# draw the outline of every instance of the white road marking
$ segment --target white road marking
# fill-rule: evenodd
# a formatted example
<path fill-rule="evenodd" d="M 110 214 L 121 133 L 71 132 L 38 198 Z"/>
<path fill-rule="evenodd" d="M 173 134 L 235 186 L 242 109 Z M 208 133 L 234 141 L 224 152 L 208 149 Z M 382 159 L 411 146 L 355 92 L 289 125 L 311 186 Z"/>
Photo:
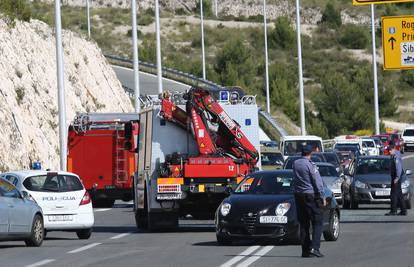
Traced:
<path fill-rule="evenodd" d="M 32 264 L 30 265 L 25 266 L 27 267 L 36 267 L 44 265 L 55 261 L 55 259 L 46 259 Z"/>
<path fill-rule="evenodd" d="M 222 267 L 229 267 L 240 261 L 247 256 L 248 256 L 259 248 L 261 246 L 251 246 L 244 251 L 239 254 L 239 255 L 234 257 L 228 261 L 221 265 L 219 266 Z"/>
<path fill-rule="evenodd" d="M 81 252 L 94 247 L 103 244 L 101 243 L 94 243 L 87 245 L 71 251 L 70 251 L 66 253 L 71 254 Z"/>
<path fill-rule="evenodd" d="M 111 210 L 111 208 L 103 208 L 99 209 L 94 209 L 94 212 L 101 212 Z"/>
<path fill-rule="evenodd" d="M 237 267 L 246 267 L 250 265 L 259 259 L 266 254 L 272 249 L 275 247 L 273 246 L 266 246 L 260 250 L 256 253 L 248 258 L 243 262 L 237 265 Z"/>
<path fill-rule="evenodd" d="M 112 237 L 109 239 L 118 239 L 122 238 L 131 234 L 131 232 L 127 232 L 129 233 L 123 233 Z"/>
<path fill-rule="evenodd" d="M 414 158 L 414 155 L 406 155 L 408 156 L 403 156 L 402 159 L 404 160 L 405 159 Z"/>

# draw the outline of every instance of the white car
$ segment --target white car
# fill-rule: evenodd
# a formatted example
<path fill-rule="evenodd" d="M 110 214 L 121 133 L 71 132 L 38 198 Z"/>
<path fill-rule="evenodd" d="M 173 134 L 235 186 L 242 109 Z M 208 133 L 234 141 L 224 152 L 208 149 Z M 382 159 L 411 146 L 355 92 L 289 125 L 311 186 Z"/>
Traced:
<path fill-rule="evenodd" d="M 372 156 L 376 156 L 380 155 L 379 150 L 374 140 L 373 139 L 363 138 L 362 141 L 363 146 L 363 150 L 366 156 L 367 155 Z"/>
<path fill-rule="evenodd" d="M 89 194 L 85 189 L 79 177 L 75 174 L 67 172 L 56 172 L 37 170 L 29 170 L 27 171 L 19 171 L 4 173 L 0 175 L 3 178 L 9 181 L 13 184 L 22 192 L 27 192 L 31 197 L 42 208 L 44 217 L 44 227 L 46 231 L 75 231 L 79 239 L 88 239 L 91 235 L 94 222 L 94 217 L 91 198 Z"/>
<path fill-rule="evenodd" d="M 411 126 L 406 127 L 402 133 L 402 137 L 404 144 L 404 151 L 414 150 L 414 125 L 409 125 Z"/>

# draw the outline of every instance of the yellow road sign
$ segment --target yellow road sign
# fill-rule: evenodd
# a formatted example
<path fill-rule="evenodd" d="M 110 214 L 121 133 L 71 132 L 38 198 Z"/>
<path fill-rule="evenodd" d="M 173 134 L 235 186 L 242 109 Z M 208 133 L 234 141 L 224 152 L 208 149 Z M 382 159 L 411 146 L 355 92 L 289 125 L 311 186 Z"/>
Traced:
<path fill-rule="evenodd" d="M 359 5 L 376 4 L 394 3 L 409 2 L 413 2 L 413 0 L 353 0 L 353 5 Z"/>
<path fill-rule="evenodd" d="M 414 15 L 409 16 L 402 16 L 382 17 L 382 39 L 384 62 L 383 66 L 385 70 L 414 69 Z"/>

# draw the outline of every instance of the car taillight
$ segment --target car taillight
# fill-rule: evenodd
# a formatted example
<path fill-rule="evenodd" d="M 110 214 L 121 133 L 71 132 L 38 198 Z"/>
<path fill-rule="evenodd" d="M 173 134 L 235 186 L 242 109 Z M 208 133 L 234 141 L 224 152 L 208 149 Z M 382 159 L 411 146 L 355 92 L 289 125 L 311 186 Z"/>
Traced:
<path fill-rule="evenodd" d="M 79 205 L 85 205 L 90 203 L 91 202 L 91 198 L 88 192 L 86 191 Z"/>

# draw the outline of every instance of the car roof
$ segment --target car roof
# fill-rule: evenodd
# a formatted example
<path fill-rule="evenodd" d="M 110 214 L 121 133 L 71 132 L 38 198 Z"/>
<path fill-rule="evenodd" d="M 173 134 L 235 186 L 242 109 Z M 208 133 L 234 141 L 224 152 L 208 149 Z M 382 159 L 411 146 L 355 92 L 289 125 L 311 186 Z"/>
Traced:
<path fill-rule="evenodd" d="M 379 156 L 359 156 L 358 159 L 390 159 L 390 156 L 386 156 L 383 155 Z"/>
<path fill-rule="evenodd" d="M 13 174 L 20 177 L 21 178 L 25 178 L 33 176 L 46 175 L 49 173 L 58 173 L 58 175 L 70 175 L 74 176 L 79 177 L 79 176 L 73 173 L 62 171 L 54 171 L 36 170 L 20 170 L 18 171 L 11 171 L 3 173 L 4 174 Z"/>
<path fill-rule="evenodd" d="M 293 170 L 289 169 L 284 169 L 280 170 L 268 170 L 258 171 L 251 174 L 293 174 Z"/>
<path fill-rule="evenodd" d="M 307 135 L 305 136 L 285 136 L 281 137 L 281 141 L 286 141 L 297 140 L 301 141 L 299 140 L 305 140 L 303 141 L 310 140 L 322 140 L 322 138 L 317 136 L 311 135 Z"/>

